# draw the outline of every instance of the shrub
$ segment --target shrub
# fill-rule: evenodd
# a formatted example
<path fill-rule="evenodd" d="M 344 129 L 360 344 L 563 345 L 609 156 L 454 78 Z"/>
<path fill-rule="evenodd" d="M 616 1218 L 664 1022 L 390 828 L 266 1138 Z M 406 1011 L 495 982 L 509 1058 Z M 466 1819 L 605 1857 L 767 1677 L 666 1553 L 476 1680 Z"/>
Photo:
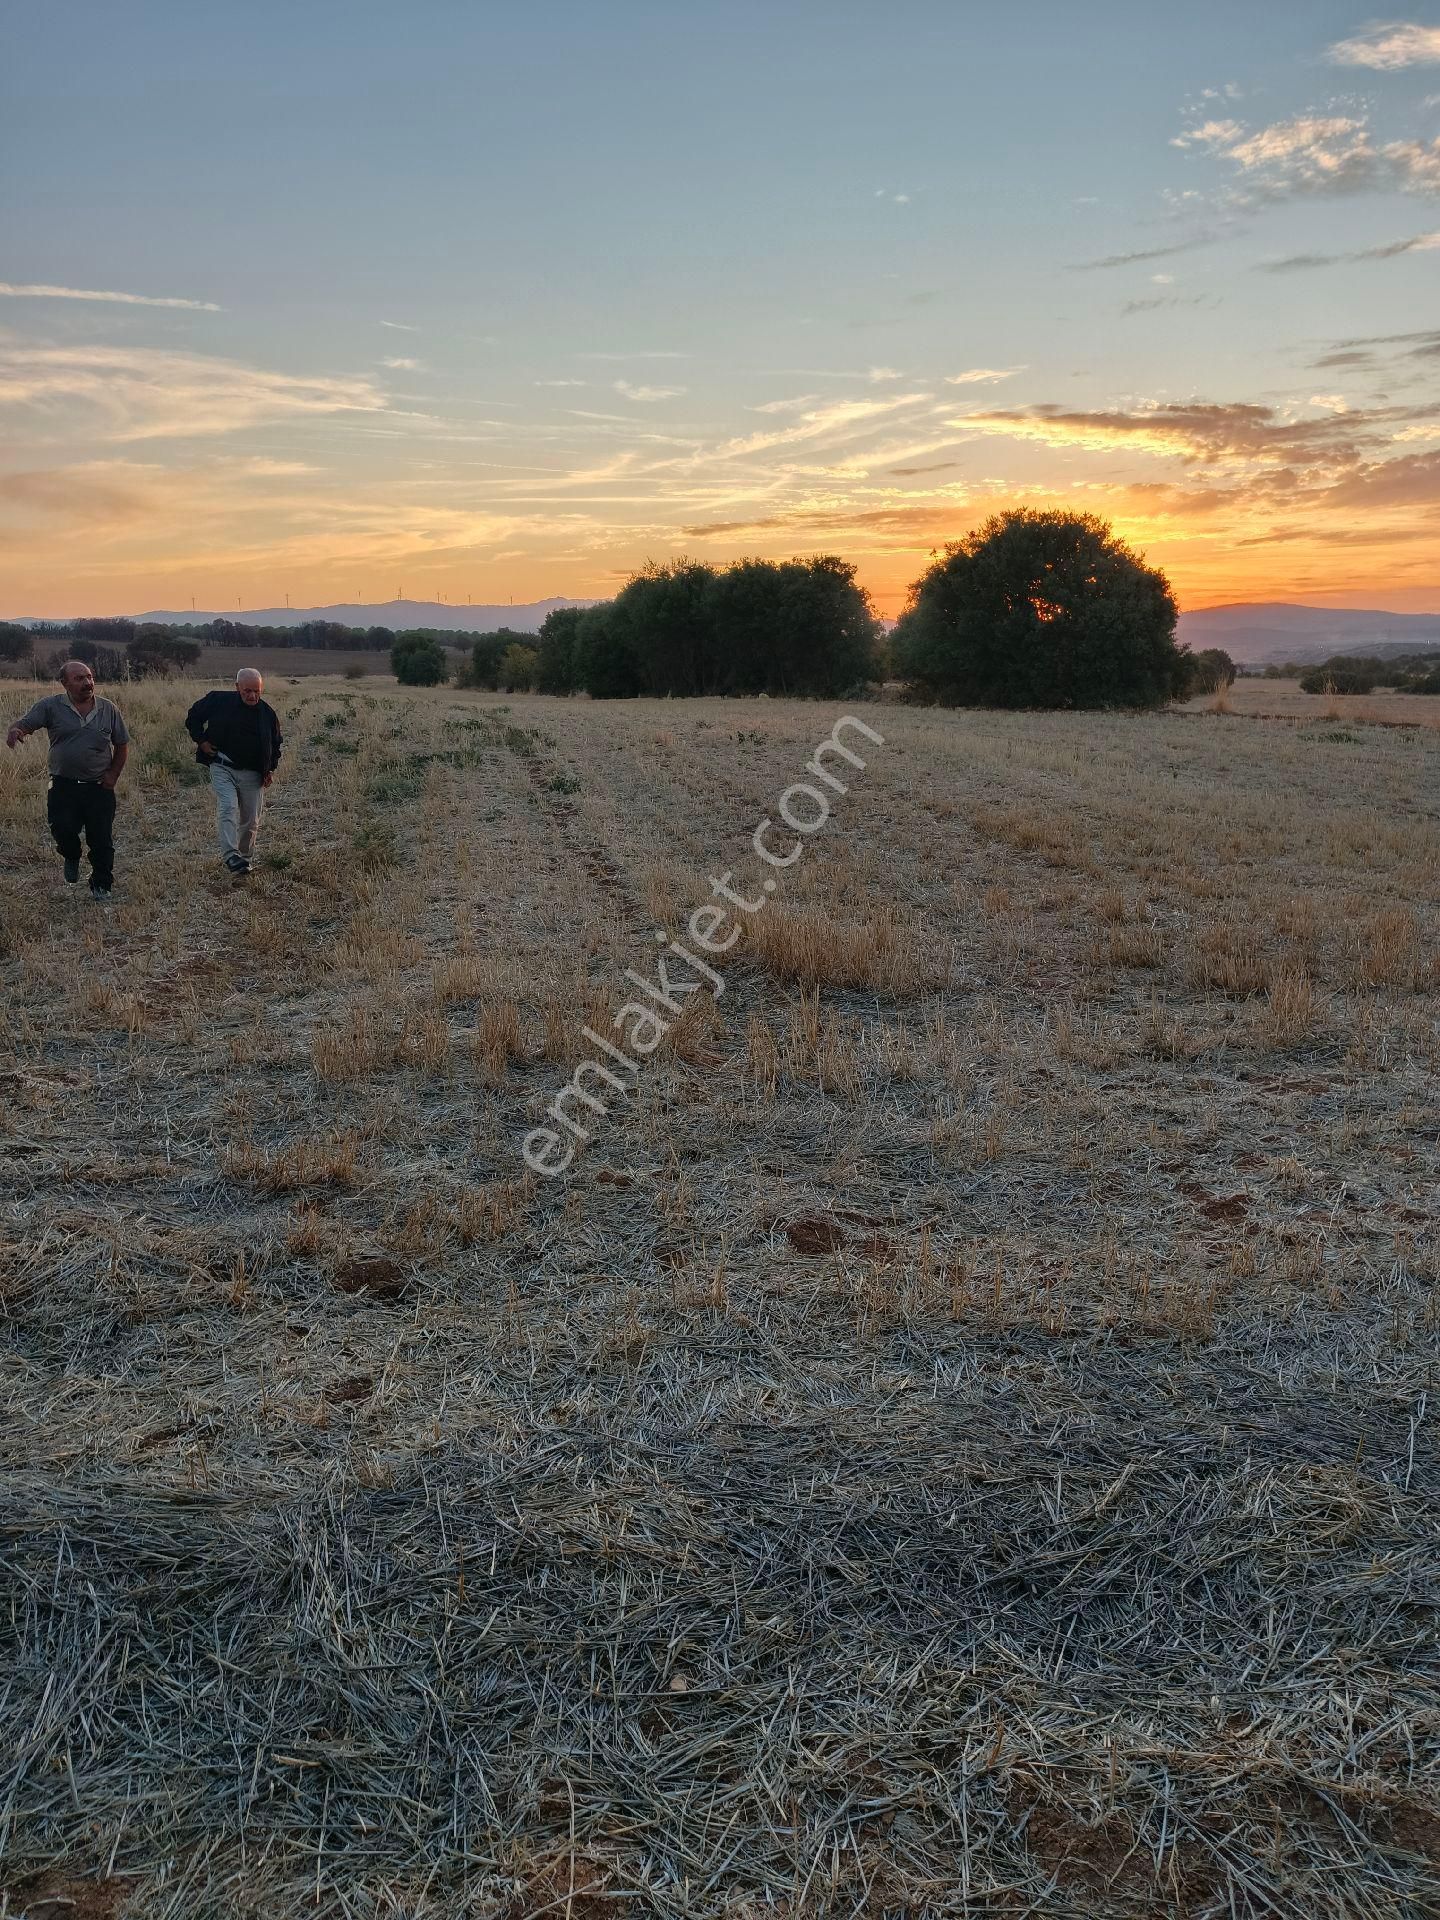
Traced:
<path fill-rule="evenodd" d="M 500 686 L 500 666 L 508 648 L 513 644 L 532 645 L 531 637 L 506 628 L 478 634 L 473 637 L 469 659 L 457 676 L 456 684 L 461 687 L 495 690 Z"/>
<path fill-rule="evenodd" d="M 429 686 L 443 684 L 449 676 L 449 663 L 441 644 L 429 638 L 402 636 L 390 650 L 391 669 L 402 686 Z"/>
<path fill-rule="evenodd" d="M 640 691 L 639 667 L 630 638 L 626 617 L 612 601 L 587 610 L 583 614 L 577 631 L 576 660 L 580 683 L 593 698 L 635 697 Z"/>
<path fill-rule="evenodd" d="M 344 669 L 344 677 L 348 680 L 358 680 L 366 677 L 367 669 L 362 663 L 352 663 Z"/>
<path fill-rule="evenodd" d="M 155 677 L 168 678 L 172 673 L 199 663 L 202 649 L 196 641 L 170 636 L 160 631 L 142 629 L 126 646 L 126 664 L 129 676 L 133 679 Z"/>
<path fill-rule="evenodd" d="M 536 647 L 512 642 L 506 649 L 499 664 L 498 682 L 501 689 L 508 692 L 530 690 L 535 684 L 538 657 Z"/>
<path fill-rule="evenodd" d="M 1189 692 L 1193 694 L 1214 693 L 1233 684 L 1237 670 L 1232 658 L 1222 649 L 1210 648 L 1190 657 Z"/>
<path fill-rule="evenodd" d="M 577 657 L 577 642 L 584 608 L 554 608 L 546 617 L 538 633 L 535 689 L 544 693 L 558 694 L 574 692 L 580 685 Z"/>
<path fill-rule="evenodd" d="M 71 659 L 81 660 L 90 666 L 97 683 L 113 683 L 126 678 L 126 655 L 113 647 L 101 645 L 82 637 L 71 641 L 69 645 L 51 653 L 44 664 L 44 672 L 47 677 L 56 677 L 65 663 Z"/>
<path fill-rule="evenodd" d="M 891 641 L 895 667 L 900 676 L 931 698 L 954 704 L 1061 708 L 1157 705 L 1186 691 L 1190 656 L 1175 643 L 1176 605 L 1165 575 L 1146 566 L 1094 515 L 1020 509 L 993 518 L 945 551 L 916 582 Z"/>

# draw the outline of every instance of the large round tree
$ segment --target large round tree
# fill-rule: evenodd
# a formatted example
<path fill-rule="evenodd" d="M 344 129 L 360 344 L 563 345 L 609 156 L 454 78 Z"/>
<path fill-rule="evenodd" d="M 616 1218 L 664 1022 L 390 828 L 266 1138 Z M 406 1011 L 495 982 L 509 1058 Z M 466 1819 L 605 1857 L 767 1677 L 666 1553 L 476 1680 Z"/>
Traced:
<path fill-rule="evenodd" d="M 1094 515 L 1020 509 L 994 517 L 943 552 L 917 581 L 891 640 L 895 673 L 929 696 L 951 704 L 1062 708 L 1155 706 L 1186 691 L 1188 654 L 1175 641 L 1177 608 L 1165 575 L 1147 566 Z"/>

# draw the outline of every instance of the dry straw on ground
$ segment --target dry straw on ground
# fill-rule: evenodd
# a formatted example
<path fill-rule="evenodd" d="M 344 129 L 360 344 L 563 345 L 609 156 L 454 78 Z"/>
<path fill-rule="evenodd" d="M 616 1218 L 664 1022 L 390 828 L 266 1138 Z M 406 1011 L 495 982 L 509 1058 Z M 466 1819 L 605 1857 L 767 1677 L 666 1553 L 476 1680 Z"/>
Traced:
<path fill-rule="evenodd" d="M 1219 711 L 1141 719 L 883 712 L 886 743 L 725 969 L 725 996 L 690 1013 L 562 1183 L 526 1178 L 514 1148 L 582 1047 L 653 948 L 655 914 L 703 899 L 824 732 L 816 708 L 765 702 L 621 706 L 307 683 L 279 692 L 291 745 L 249 894 L 218 873 L 206 795 L 172 751 L 186 691 L 135 693 L 114 907 L 66 891 L 43 833 L 40 756 L 0 756 L 0 897 L 3 1419 L 0 1423 L 0 1914 L 202 1916 L 1014 1915 L 1406 1920 L 1435 1910 L 1440 1874 L 1440 1495 L 1436 1441 L 1437 773 L 1435 730 Z"/>

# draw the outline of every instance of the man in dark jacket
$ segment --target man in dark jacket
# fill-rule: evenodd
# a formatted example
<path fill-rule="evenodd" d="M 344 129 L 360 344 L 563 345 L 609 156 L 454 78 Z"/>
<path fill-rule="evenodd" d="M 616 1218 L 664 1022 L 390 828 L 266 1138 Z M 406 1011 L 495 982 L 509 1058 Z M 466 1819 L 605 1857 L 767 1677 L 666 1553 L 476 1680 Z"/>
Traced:
<path fill-rule="evenodd" d="M 211 786 L 216 795 L 219 850 L 226 867 L 238 879 L 250 874 L 263 806 L 263 792 L 270 786 L 280 756 L 282 737 L 277 714 L 262 698 L 263 678 L 255 669 L 242 669 L 236 676 L 235 692 L 217 691 L 205 695 L 190 708 L 184 724 L 197 745 L 196 760 L 208 767 Z"/>

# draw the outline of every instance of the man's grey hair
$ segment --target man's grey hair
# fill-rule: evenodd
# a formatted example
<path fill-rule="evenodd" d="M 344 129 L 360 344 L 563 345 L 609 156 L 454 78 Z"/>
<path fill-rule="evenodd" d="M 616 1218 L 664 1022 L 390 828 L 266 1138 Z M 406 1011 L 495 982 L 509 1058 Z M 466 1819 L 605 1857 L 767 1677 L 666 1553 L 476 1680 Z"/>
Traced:
<path fill-rule="evenodd" d="M 91 663 L 73 658 L 62 663 L 59 672 L 59 678 L 63 684 L 72 668 L 78 668 L 94 675 L 94 669 Z"/>
<path fill-rule="evenodd" d="M 259 670 L 252 668 L 242 668 L 237 671 L 235 678 L 237 686 L 243 682 L 255 681 L 263 684 L 263 675 Z"/>

